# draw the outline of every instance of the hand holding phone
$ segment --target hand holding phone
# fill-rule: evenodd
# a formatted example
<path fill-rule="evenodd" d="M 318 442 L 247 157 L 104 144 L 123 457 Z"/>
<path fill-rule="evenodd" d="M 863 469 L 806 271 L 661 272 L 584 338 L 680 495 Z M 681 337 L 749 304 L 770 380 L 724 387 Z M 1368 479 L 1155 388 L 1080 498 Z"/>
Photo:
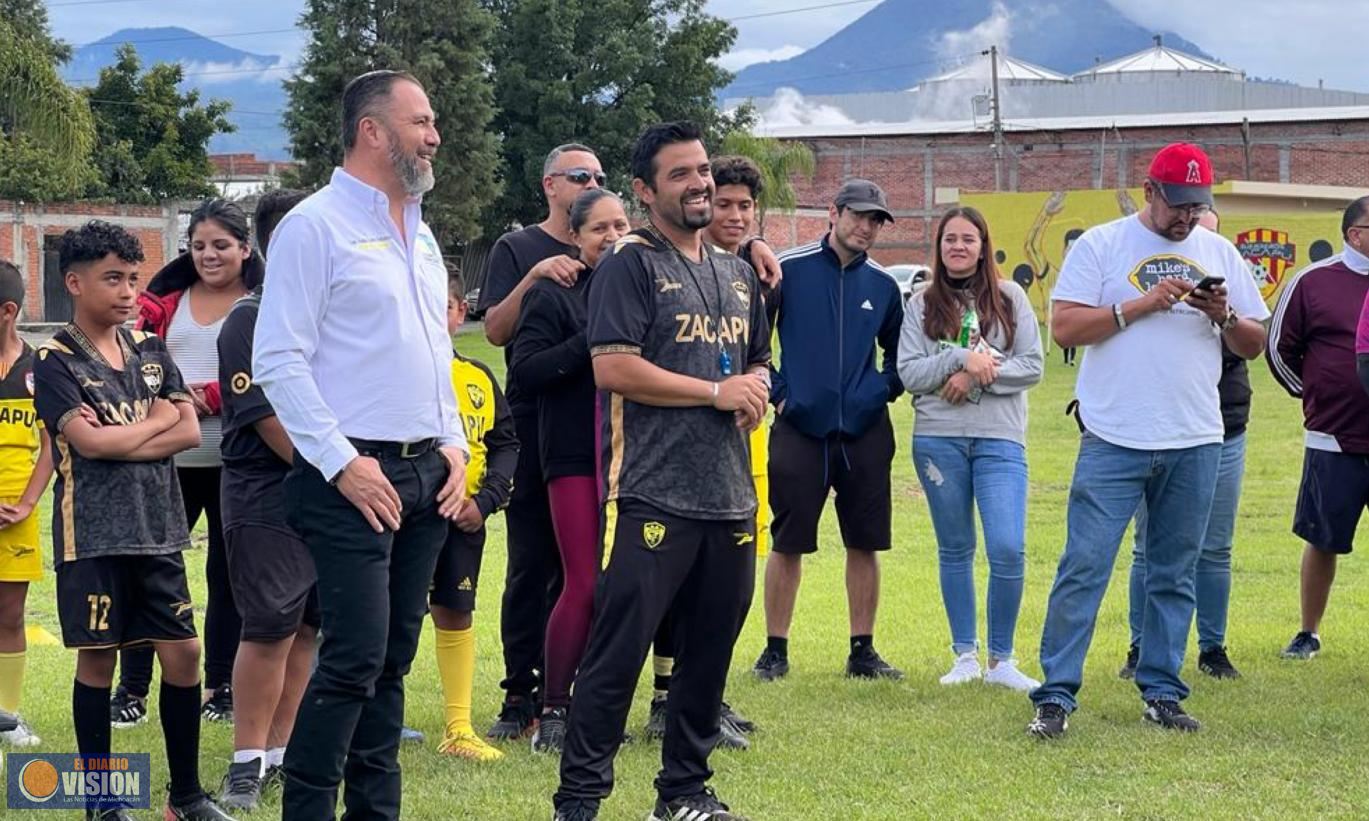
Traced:
<path fill-rule="evenodd" d="M 1196 284 L 1194 290 L 1201 290 L 1207 293 L 1213 293 L 1216 286 L 1224 285 L 1226 279 L 1222 276 L 1206 276 Z"/>

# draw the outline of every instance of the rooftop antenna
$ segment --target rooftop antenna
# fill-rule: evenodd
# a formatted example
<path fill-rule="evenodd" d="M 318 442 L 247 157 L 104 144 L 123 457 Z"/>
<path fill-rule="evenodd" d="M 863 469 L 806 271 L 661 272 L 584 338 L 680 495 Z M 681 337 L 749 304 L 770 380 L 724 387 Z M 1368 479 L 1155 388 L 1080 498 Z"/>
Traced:
<path fill-rule="evenodd" d="M 1157 49 L 1162 47 L 1162 35 L 1158 34 L 1152 36 L 1153 41 Z"/>

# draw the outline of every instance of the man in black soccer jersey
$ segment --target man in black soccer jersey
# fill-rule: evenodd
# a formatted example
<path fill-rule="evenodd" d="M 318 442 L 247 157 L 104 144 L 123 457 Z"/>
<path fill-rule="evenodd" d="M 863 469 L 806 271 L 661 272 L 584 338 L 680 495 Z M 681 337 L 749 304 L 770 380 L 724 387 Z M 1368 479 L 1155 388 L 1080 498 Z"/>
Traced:
<path fill-rule="evenodd" d="M 719 709 L 734 642 L 716 639 L 734 636 L 753 592 L 756 496 L 751 478 L 747 436 L 763 416 L 768 393 L 769 331 L 756 273 L 738 258 L 703 243 L 701 230 L 710 223 L 714 184 L 699 128 L 687 122 L 650 126 L 638 139 L 632 154 L 633 192 L 649 210 L 650 225 L 625 237 L 599 267 L 590 289 L 588 334 L 604 424 L 603 481 L 606 492 L 603 565 L 588 648 L 580 666 L 555 803 L 557 820 L 590 821 L 612 788 L 612 763 L 621 739 L 637 678 L 658 624 L 669 611 L 678 628 L 676 664 L 670 685 L 657 801 L 651 819 L 738 820 L 707 786 L 709 753 L 719 738 Z"/>
<path fill-rule="evenodd" d="M 171 783 L 165 818 L 219 821 L 230 818 L 202 791 L 198 776 L 200 657 L 182 555 L 190 541 L 171 456 L 199 443 L 199 426 L 191 398 L 161 338 L 122 327 L 134 313 L 141 248 L 137 239 L 120 227 L 96 220 L 63 235 L 59 262 L 74 305 L 74 320 L 40 348 L 35 370 L 35 408 L 54 440 L 57 462 L 52 527 L 59 613 L 65 646 L 79 649 L 72 704 L 78 748 L 86 759 L 110 755 L 109 691 L 119 648 L 152 643 L 163 668 L 159 706 Z M 87 819 L 131 819 L 120 807 L 103 804 L 87 808 Z"/>

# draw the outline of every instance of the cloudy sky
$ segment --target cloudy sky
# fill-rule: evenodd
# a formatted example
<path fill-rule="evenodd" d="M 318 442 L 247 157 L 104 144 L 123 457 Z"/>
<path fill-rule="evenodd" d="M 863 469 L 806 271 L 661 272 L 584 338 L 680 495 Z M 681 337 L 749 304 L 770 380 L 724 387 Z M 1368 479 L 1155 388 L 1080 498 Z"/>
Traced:
<path fill-rule="evenodd" d="M 1369 92 L 1369 77 L 1362 56 L 1369 41 L 1369 0 L 1206 0 L 1107 0 L 1142 25 L 1172 30 L 1198 44 L 1222 60 L 1255 76 L 1279 77 L 1312 86 L 1322 79 L 1329 86 Z M 51 0 L 48 5 L 55 32 L 76 45 L 95 40 L 123 27 L 182 26 L 211 37 L 221 34 L 224 43 L 254 53 L 279 54 L 291 62 L 300 52 L 304 38 L 293 29 L 304 0 Z M 734 21 L 740 34 L 734 51 L 724 62 L 734 70 L 754 61 L 787 57 L 816 44 L 874 6 L 876 0 L 708 0 L 711 12 Z M 929 5 L 947 0 L 927 0 Z"/>

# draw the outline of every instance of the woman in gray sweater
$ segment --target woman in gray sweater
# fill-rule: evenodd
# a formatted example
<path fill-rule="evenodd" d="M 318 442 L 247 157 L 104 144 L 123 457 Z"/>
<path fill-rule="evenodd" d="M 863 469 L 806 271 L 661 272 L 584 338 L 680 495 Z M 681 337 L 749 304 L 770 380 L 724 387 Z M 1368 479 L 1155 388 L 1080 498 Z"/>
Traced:
<path fill-rule="evenodd" d="M 900 343 L 897 370 L 914 403 L 913 459 L 928 502 L 938 543 L 940 583 L 956 660 L 940 683 L 948 685 L 978 680 L 1027 692 L 1040 684 L 1017 669 L 1013 654 L 1014 635 L 1023 589 L 1028 472 L 1025 451 L 1027 416 L 1026 390 L 1040 381 L 1044 368 L 1039 326 L 1025 293 L 1015 282 L 999 278 L 986 221 L 976 209 L 958 206 L 944 215 L 937 226 L 932 283 L 908 302 Z M 980 511 L 990 571 L 988 590 L 988 670 L 983 672 L 979 660 L 973 566 L 976 543 L 974 508 Z"/>

